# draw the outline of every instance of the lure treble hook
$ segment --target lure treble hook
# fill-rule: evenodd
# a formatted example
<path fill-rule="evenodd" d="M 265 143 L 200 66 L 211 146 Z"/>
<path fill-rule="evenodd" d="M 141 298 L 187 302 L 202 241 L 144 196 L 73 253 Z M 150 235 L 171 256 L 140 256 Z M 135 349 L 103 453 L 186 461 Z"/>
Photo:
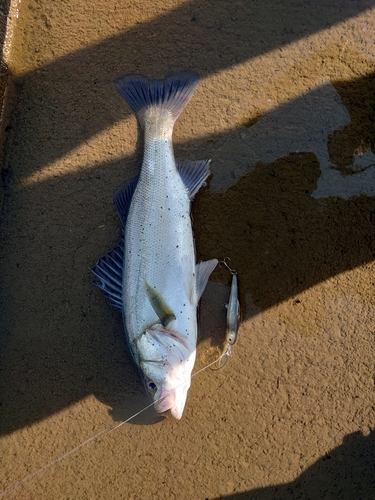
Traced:
<path fill-rule="evenodd" d="M 221 263 L 225 265 L 232 275 L 236 275 L 237 274 L 236 271 L 235 271 L 230 267 L 226 261 L 227 260 L 232 260 L 228 257 L 226 257 L 218 264 L 222 264 Z"/>

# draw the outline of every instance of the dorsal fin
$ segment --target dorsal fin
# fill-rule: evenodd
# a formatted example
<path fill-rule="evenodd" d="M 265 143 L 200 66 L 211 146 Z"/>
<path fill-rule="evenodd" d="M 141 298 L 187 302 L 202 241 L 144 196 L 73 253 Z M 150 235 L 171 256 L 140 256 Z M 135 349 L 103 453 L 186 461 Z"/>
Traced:
<path fill-rule="evenodd" d="M 131 201 L 136 187 L 138 182 L 139 176 L 135 177 L 137 178 L 124 182 L 115 192 L 113 198 L 118 214 L 121 220 L 125 228 L 127 216 L 129 211 Z"/>
<path fill-rule="evenodd" d="M 124 236 L 122 238 L 119 246 L 100 259 L 94 268 L 90 270 L 99 278 L 100 282 L 95 281 L 92 283 L 103 290 L 105 295 L 113 306 L 119 309 L 122 309 L 123 302 L 122 297 L 122 278 L 123 266 L 124 244 Z"/>

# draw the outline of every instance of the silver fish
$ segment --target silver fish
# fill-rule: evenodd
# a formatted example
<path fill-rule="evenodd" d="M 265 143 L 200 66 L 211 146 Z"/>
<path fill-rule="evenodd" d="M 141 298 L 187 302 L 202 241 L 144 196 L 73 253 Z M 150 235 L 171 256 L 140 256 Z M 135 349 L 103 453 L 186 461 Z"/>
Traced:
<path fill-rule="evenodd" d="M 101 281 L 94 283 L 101 288 L 114 306 L 122 309 L 126 335 L 135 362 L 140 369 L 147 389 L 151 395 L 157 412 L 169 410 L 176 419 L 180 419 L 184 409 L 196 355 L 197 331 L 197 306 L 212 271 L 218 263 L 216 259 L 196 264 L 190 209 L 191 200 L 210 174 L 208 160 L 194 162 L 186 161 L 176 162 L 173 151 L 172 134 L 174 123 L 194 93 L 199 77 L 195 73 L 185 72 L 159 80 L 152 80 L 140 75 L 126 76 L 115 81 L 116 88 L 136 114 L 144 133 L 144 148 L 143 161 L 139 178 L 123 186 L 115 193 L 114 201 L 124 226 L 124 237 L 119 247 L 100 260 L 92 271 Z"/>

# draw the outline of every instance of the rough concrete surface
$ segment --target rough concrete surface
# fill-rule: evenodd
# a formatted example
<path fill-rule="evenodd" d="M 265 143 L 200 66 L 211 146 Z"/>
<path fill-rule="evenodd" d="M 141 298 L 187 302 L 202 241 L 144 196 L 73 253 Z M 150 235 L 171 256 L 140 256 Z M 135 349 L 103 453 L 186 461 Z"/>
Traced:
<path fill-rule="evenodd" d="M 256 0 L 72 1 L 22 0 L 8 63 L 17 95 L 5 142 L 3 164 L 4 199 L 0 229 L 1 441 L 0 498 L 17 499 L 276 499 L 375 499 L 375 345 L 375 155 L 375 0 Z M 149 403 L 126 346 L 120 314 L 109 306 L 99 289 L 92 286 L 90 267 L 119 242 L 121 227 L 112 202 L 113 190 L 140 170 L 141 148 L 135 116 L 113 87 L 114 78 L 137 72 L 156 79 L 180 70 L 194 70 L 202 76 L 199 88 L 174 128 L 175 156 L 192 159 L 212 158 L 212 177 L 193 202 L 193 217 L 198 259 L 229 257 L 239 276 L 242 322 L 232 356 L 222 370 L 205 369 L 193 378 L 183 419 L 157 418 L 151 408 L 113 431 L 103 433 L 69 455 L 63 456 L 91 437 L 124 421 Z M 225 303 L 231 276 L 223 266 L 214 271 L 200 307 L 200 334 L 195 372 L 216 358 L 225 340 Z"/>

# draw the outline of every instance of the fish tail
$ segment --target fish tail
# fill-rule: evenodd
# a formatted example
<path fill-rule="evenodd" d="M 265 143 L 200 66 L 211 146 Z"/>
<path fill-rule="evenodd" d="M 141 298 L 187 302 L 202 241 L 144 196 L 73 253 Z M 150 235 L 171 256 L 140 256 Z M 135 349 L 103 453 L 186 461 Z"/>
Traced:
<path fill-rule="evenodd" d="M 177 74 L 171 75 L 161 80 L 153 80 L 141 75 L 131 75 L 122 77 L 115 80 L 115 85 L 117 90 L 137 115 L 139 121 L 143 126 L 143 114 L 146 109 L 152 107 L 160 107 L 163 111 L 168 110 L 171 114 L 174 122 L 179 116 L 191 98 L 198 84 L 199 78 L 198 74 L 190 72 L 182 72 Z"/>

